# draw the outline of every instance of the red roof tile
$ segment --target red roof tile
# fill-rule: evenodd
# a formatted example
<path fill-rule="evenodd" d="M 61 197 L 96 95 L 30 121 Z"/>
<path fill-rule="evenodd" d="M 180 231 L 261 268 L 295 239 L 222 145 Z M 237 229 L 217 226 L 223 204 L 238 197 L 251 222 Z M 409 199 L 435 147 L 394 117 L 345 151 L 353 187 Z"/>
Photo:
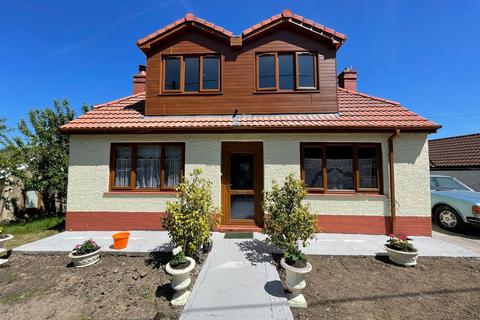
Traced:
<path fill-rule="evenodd" d="M 345 41 L 347 38 L 344 34 L 337 32 L 334 30 L 326 27 L 311 20 L 307 19 L 302 16 L 292 13 L 290 10 L 286 9 L 280 14 L 274 15 L 274 16 L 263 21 L 251 27 L 250 27 L 243 31 L 242 36 L 247 36 L 251 34 L 251 33 L 260 29 L 267 25 L 268 25 L 282 19 L 292 19 L 297 21 L 312 28 L 314 28 L 329 34 L 340 39 L 341 41 Z"/>
<path fill-rule="evenodd" d="M 290 10 L 286 9 L 281 13 L 277 14 L 250 27 L 243 31 L 242 36 L 245 37 L 249 36 L 253 33 L 259 31 L 265 27 L 282 19 L 296 22 L 328 35 L 338 41 L 337 44 L 342 43 L 347 39 L 345 35 L 324 26 L 297 14 L 293 14 Z M 137 41 L 137 46 L 142 46 L 160 36 L 168 31 L 170 31 L 178 27 L 179 25 L 189 23 L 197 23 L 217 32 L 224 36 L 229 38 L 233 36 L 233 33 L 223 28 L 205 20 L 197 17 L 191 13 L 187 13 L 183 18 L 179 19 L 168 25 L 156 31 Z"/>
<path fill-rule="evenodd" d="M 203 19 L 198 18 L 191 13 L 187 13 L 183 18 L 179 19 L 168 25 L 156 31 L 137 41 L 137 46 L 141 46 L 164 33 L 173 29 L 177 27 L 178 25 L 186 23 L 192 23 L 192 22 L 200 24 L 219 32 L 227 37 L 232 37 L 233 33 L 227 30 L 222 27 L 218 26 Z"/>
<path fill-rule="evenodd" d="M 431 165 L 435 167 L 480 167 L 480 133 L 468 135 L 437 139 L 429 141 L 429 152 Z"/>
<path fill-rule="evenodd" d="M 339 113 L 291 114 L 249 115 L 203 115 L 181 116 L 144 116 L 144 109 L 145 94 L 142 93 L 95 106 L 93 110 L 61 127 L 62 132 L 105 131 L 125 131 L 146 130 L 191 129 L 293 129 L 353 129 L 372 130 L 397 128 L 407 130 L 424 130 L 433 131 L 439 128 L 438 125 L 424 118 L 395 102 L 339 88 L 338 93 Z"/>

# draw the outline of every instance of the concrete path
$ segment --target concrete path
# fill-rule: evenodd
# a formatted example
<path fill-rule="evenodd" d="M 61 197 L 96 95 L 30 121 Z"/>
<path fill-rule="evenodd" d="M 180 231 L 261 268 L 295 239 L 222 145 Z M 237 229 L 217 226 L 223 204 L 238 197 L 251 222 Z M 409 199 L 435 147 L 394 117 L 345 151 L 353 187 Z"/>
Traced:
<path fill-rule="evenodd" d="M 173 250 L 167 232 L 163 231 L 131 231 L 127 248 L 119 250 L 113 249 L 113 242 L 112 235 L 116 232 L 110 231 L 90 231 L 86 232 L 74 231 L 68 231 L 17 247 L 12 251 L 24 254 L 65 254 L 72 251 L 76 244 L 80 244 L 86 240 L 93 239 L 102 247 L 102 251 L 114 254 L 145 255 L 152 251 L 160 251 L 167 252 Z"/>
<path fill-rule="evenodd" d="M 385 255 L 385 250 L 383 247 L 389 237 L 382 235 L 339 234 L 332 234 L 322 233 L 317 235 L 315 239 L 311 241 L 309 246 L 303 250 L 305 254 L 318 255 L 334 255 L 357 256 L 366 256 Z M 411 236 L 412 242 L 419 250 L 419 256 L 426 256 L 461 257 L 480 257 L 480 252 L 475 252 L 444 239 L 439 239 L 435 237 L 419 237 Z"/>
<path fill-rule="evenodd" d="M 473 252 L 474 252 L 480 256 L 480 231 L 479 229 L 478 236 L 455 233 L 443 230 L 438 231 L 432 230 L 432 238 L 443 240 L 443 241 L 455 244 Z"/>
<path fill-rule="evenodd" d="M 188 301 L 181 315 L 180 320 L 227 319 L 231 320 L 238 319 L 293 319 L 292 315 L 282 288 L 278 273 L 270 255 L 271 249 L 261 240 L 262 236 L 255 233 L 254 239 L 224 239 L 224 234 L 215 233 L 213 237 L 214 245 L 196 281 Z"/>

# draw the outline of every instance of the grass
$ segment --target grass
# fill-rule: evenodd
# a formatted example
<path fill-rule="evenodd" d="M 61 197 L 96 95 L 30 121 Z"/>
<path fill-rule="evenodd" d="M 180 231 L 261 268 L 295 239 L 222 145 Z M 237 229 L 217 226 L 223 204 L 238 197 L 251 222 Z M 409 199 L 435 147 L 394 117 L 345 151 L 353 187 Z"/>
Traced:
<path fill-rule="evenodd" d="M 52 216 L 26 222 L 14 222 L 3 226 L 5 233 L 14 235 L 14 239 L 7 242 L 6 247 L 7 249 L 11 249 L 21 245 L 53 235 L 63 231 L 64 218 L 57 216 Z"/>

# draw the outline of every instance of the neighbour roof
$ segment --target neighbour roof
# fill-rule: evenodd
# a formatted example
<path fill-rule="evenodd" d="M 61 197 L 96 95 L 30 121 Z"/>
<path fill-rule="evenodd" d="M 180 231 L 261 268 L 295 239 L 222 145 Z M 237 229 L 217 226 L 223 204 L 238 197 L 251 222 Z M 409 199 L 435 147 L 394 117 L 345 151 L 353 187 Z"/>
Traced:
<path fill-rule="evenodd" d="M 183 28 L 184 26 L 189 25 L 207 30 L 225 39 L 229 40 L 233 37 L 240 39 L 247 39 L 268 29 L 274 25 L 285 22 L 294 24 L 310 31 L 315 32 L 321 36 L 331 41 L 338 49 L 347 39 L 345 35 L 301 16 L 293 13 L 290 10 L 286 9 L 281 13 L 266 19 L 255 25 L 248 28 L 239 36 L 234 36 L 233 33 L 224 28 L 207 21 L 196 16 L 191 13 L 187 13 L 184 18 L 179 19 L 172 23 L 156 31 L 137 41 L 137 46 L 142 48 L 149 47 L 151 43 L 155 42 L 165 36 Z"/>
<path fill-rule="evenodd" d="M 480 167 L 480 133 L 473 134 L 439 139 L 429 141 L 429 152 L 431 165 L 435 167 Z"/>
<path fill-rule="evenodd" d="M 307 129 L 319 130 L 346 129 L 372 130 L 397 129 L 416 131 L 436 131 L 440 126 L 403 107 L 399 103 L 340 88 L 338 88 L 339 113 L 289 114 L 247 115 L 204 115 L 182 116 L 146 116 L 144 112 L 145 92 L 95 106 L 93 110 L 61 127 L 61 131 L 70 133 L 81 132 L 103 132 L 134 131 L 195 130 L 219 130 L 223 129 L 240 130 L 249 130 L 280 129 L 284 130 Z"/>

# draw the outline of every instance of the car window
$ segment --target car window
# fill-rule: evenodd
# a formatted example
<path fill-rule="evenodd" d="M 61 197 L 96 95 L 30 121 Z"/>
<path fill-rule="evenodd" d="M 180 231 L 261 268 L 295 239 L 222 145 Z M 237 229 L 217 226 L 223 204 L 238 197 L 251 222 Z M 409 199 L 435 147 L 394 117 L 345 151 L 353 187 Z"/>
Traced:
<path fill-rule="evenodd" d="M 470 191 L 467 187 L 460 183 L 456 180 L 450 177 L 434 177 L 430 179 L 431 183 L 431 190 L 459 190 Z"/>

